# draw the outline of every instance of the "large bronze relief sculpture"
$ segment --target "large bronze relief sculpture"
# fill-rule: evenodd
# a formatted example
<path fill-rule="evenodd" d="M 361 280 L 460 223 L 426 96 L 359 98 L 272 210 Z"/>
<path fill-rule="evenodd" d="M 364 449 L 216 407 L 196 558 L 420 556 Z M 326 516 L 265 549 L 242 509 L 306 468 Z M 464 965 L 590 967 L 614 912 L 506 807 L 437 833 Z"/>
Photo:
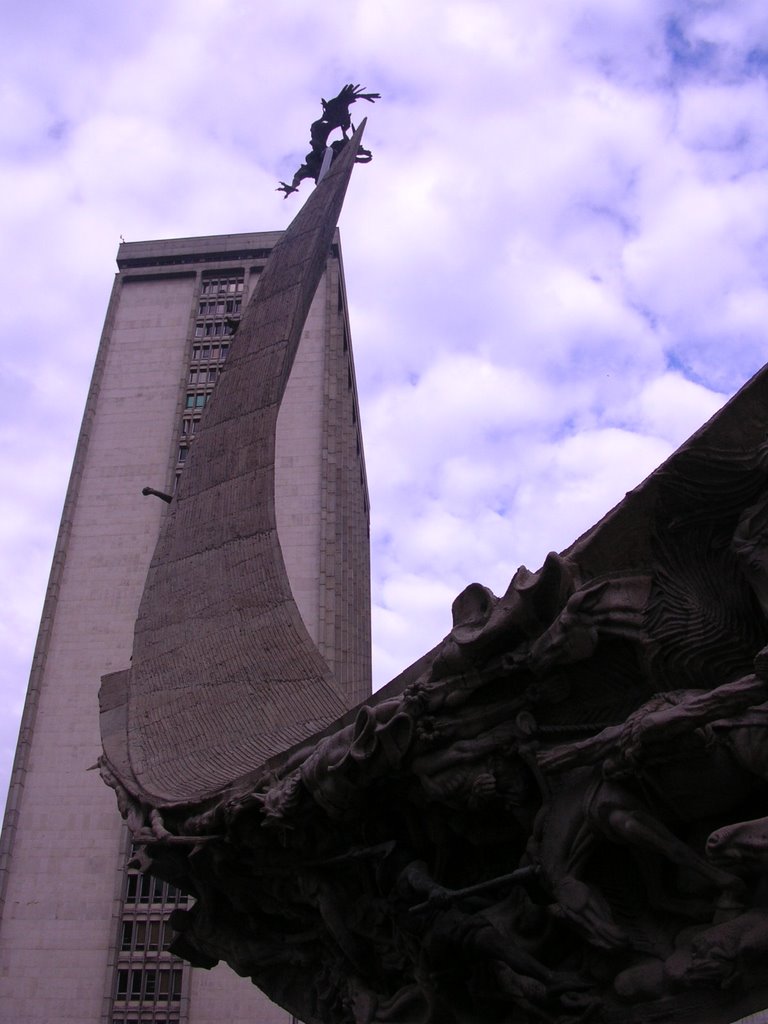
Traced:
<path fill-rule="evenodd" d="M 254 655 L 249 681 L 241 677 L 250 650 L 199 668 L 200 682 L 157 699 L 164 712 L 151 719 L 151 694 L 183 641 L 183 624 L 165 608 L 176 562 L 209 568 L 223 537 L 177 538 L 195 503 L 233 485 L 219 478 L 198 488 L 194 474 L 205 475 L 205 440 L 199 445 L 153 562 L 131 669 L 104 681 L 104 772 L 141 847 L 142 866 L 194 894 L 194 907 L 175 913 L 176 951 L 201 967 L 223 960 L 308 1024 L 511 1024 L 591 1021 L 606 1024 L 726 1024 L 768 1005 L 768 442 L 768 372 L 763 371 L 716 417 L 585 536 L 533 573 L 521 567 L 502 598 L 473 583 L 454 601 L 452 630 L 441 644 L 363 705 L 346 713 L 294 615 L 273 526 L 271 469 L 256 459 L 246 489 L 257 497 L 252 558 L 261 559 L 263 594 L 249 595 L 255 623 L 272 614 L 291 656 L 272 665 L 295 674 L 297 696 L 283 722 L 277 709 L 265 707 L 271 663 Z M 248 380 L 219 395 L 209 427 L 212 447 L 237 411 L 271 432 L 296 328 L 287 296 L 311 296 L 319 255 L 325 252 L 359 143 L 359 131 L 333 163 L 278 250 L 237 336 L 230 376 L 261 351 L 264 395 Z M 226 693 L 238 723 L 228 778 L 219 757 L 227 748 L 226 722 L 217 734 L 217 693 Z M 172 638 L 158 656 L 152 615 L 167 616 Z M 206 643 L 231 642 L 226 613 Z M 240 543 L 248 543 L 247 517 L 234 517 Z M 252 440 L 260 453 L 273 441 Z"/>

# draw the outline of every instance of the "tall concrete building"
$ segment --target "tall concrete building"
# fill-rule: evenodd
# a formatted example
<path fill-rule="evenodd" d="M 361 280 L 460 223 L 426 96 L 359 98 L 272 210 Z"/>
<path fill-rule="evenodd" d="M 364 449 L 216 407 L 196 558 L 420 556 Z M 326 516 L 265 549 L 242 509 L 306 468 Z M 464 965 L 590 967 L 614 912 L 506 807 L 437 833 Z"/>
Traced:
<path fill-rule="evenodd" d="M 129 837 L 116 812 L 113 794 L 89 768 L 100 751 L 97 696 L 101 676 L 128 664 L 144 581 L 167 504 L 141 489 L 173 492 L 227 357 L 236 323 L 280 235 L 276 233 L 247 234 L 123 244 L 65 503 L 28 691 L 0 847 L 0 1020 L 25 1024 L 286 1024 L 292 1018 L 225 967 L 195 971 L 171 955 L 166 918 L 187 896 L 131 867 Z M 337 235 L 313 302 L 279 417 L 276 454 L 276 507 L 280 542 L 296 602 L 310 634 L 353 706 L 370 692 L 368 502 L 342 262 Z"/>

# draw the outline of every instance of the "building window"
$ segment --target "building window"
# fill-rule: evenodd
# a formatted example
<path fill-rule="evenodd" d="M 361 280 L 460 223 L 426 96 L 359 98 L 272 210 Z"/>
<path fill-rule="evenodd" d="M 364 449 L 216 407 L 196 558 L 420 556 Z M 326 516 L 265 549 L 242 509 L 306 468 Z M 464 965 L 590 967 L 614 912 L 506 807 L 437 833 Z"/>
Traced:
<path fill-rule="evenodd" d="M 167 968 L 158 968 L 153 966 L 148 968 L 122 968 L 117 971 L 115 1002 L 135 1002 L 146 1001 L 150 1003 L 156 1002 L 177 1002 L 181 999 L 182 979 L 182 971 L 181 967 Z"/>
<path fill-rule="evenodd" d="M 140 919 L 127 919 L 122 922 L 121 943 L 121 952 L 128 953 L 140 953 L 144 952 L 155 953 L 168 950 L 173 938 L 173 929 L 159 917 L 146 920 Z M 164 898 L 161 902 L 169 902 Z"/>
<path fill-rule="evenodd" d="M 226 342 L 203 345 L 194 345 L 192 352 L 192 362 L 198 362 L 209 361 L 222 362 L 226 359 L 229 352 L 229 343 Z M 192 376 L 196 371 L 193 367 L 190 371 L 190 382 L 194 382 L 197 379 Z"/>
<path fill-rule="evenodd" d="M 239 275 L 236 271 L 233 274 L 216 278 L 204 278 L 201 285 L 201 295 L 222 295 L 226 293 L 231 294 L 242 293 L 244 286 L 244 277 L 241 271 Z"/>
<path fill-rule="evenodd" d="M 127 875 L 126 896 L 125 902 L 133 904 L 140 903 L 171 903 L 186 902 L 187 897 L 177 887 L 158 878 L 154 878 L 147 874 L 136 873 Z"/>
<path fill-rule="evenodd" d="M 150 876 L 142 874 L 129 874 L 127 877 L 126 894 L 126 903 L 145 903 L 149 902 L 151 881 Z"/>
<path fill-rule="evenodd" d="M 201 324 L 197 324 L 195 330 L 195 337 L 199 338 L 203 337 L 207 338 L 220 337 L 225 336 L 231 332 L 222 320 L 216 320 L 214 321 L 207 321 Z"/>
<path fill-rule="evenodd" d="M 234 312 L 234 302 L 240 300 L 222 300 L 215 301 L 201 301 L 198 305 L 198 316 L 203 317 L 222 317 L 227 312 Z"/>
<path fill-rule="evenodd" d="M 134 969 L 130 973 L 130 1000 L 135 1001 L 142 999 L 142 992 L 144 977 L 142 971 Z"/>
<path fill-rule="evenodd" d="M 128 1016 L 120 1015 L 118 1010 L 111 1018 L 111 1024 L 179 1024 L 179 1017 L 166 1015 L 158 1016 L 153 1012 L 149 1017 L 143 1012 L 141 1018 L 135 1015 L 137 1011 L 132 1011 L 134 1015 Z"/>

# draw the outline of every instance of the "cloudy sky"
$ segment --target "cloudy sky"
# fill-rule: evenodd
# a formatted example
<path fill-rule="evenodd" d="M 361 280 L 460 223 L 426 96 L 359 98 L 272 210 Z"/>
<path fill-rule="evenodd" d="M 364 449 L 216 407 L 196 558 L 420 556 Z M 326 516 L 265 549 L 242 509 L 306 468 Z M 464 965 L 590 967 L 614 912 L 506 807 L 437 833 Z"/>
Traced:
<path fill-rule="evenodd" d="M 358 0 L 259 2 L 252 0 L 34 1 L 6 15 L 0 87 L 0 255 L 5 293 L 1 351 L 5 389 L 0 413 L 3 459 L 0 550 L 0 789 L 5 790 L 55 535 L 120 241 L 283 228 L 299 206 L 273 190 L 300 163 L 319 102 L 351 80 L 383 94 L 374 108 L 362 103 L 375 160 L 354 173 L 341 223 L 372 504 L 375 677 L 381 684 L 432 646 L 449 629 L 451 599 L 473 579 L 502 592 L 519 563 L 537 568 L 549 549 L 562 549 L 636 485 L 766 361 L 768 324 L 768 17 L 764 0 Z"/>

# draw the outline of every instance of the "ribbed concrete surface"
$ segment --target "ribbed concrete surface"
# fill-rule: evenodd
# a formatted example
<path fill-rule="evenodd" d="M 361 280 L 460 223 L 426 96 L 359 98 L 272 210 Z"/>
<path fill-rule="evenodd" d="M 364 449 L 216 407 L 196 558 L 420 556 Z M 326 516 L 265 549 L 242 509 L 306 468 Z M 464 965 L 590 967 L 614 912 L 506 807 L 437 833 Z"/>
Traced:
<path fill-rule="evenodd" d="M 221 377 L 158 541 L 140 607 L 130 670 L 105 677 L 102 689 L 102 734 L 106 754 L 132 794 L 156 804 L 198 802 L 339 717 L 347 708 L 341 691 L 308 635 L 292 597 L 276 531 L 274 496 L 274 463 L 277 416 L 306 316 L 326 262 L 363 125 L 297 216 L 274 251 L 238 330 L 225 373 Z"/>

